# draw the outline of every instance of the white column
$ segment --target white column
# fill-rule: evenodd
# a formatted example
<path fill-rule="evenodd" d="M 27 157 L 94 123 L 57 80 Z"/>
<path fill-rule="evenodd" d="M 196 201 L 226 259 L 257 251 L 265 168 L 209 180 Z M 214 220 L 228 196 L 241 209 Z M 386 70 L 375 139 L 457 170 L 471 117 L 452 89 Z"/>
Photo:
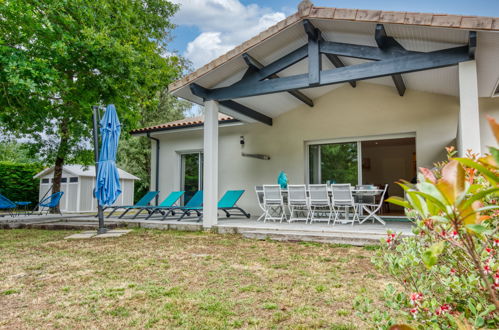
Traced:
<path fill-rule="evenodd" d="M 459 80 L 460 102 L 459 124 L 458 131 L 458 139 L 457 143 L 459 147 L 459 155 L 462 156 L 470 149 L 476 153 L 480 153 L 481 149 L 480 137 L 479 106 L 477 79 L 477 73 L 476 60 L 464 62 L 459 63 Z"/>
<path fill-rule="evenodd" d="M 203 227 L 210 228 L 217 223 L 218 183 L 218 114 L 219 104 L 215 101 L 206 101 L 204 105 L 204 166 L 203 189 L 204 193 L 203 202 Z"/>

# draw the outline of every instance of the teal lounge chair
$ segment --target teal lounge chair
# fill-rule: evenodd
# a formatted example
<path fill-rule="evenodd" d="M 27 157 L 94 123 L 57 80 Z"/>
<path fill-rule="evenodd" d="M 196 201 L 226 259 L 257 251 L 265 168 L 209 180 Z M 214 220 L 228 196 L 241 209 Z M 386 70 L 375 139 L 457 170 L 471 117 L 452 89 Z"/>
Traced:
<path fill-rule="evenodd" d="M 30 214 L 30 215 L 34 213 L 37 208 L 40 213 L 40 215 L 42 215 L 45 207 L 47 215 L 50 210 L 51 209 L 56 208 L 60 203 L 62 197 L 64 193 L 65 192 L 61 191 L 44 198 L 38 203 Z M 62 213 L 58 207 L 59 214 L 62 215 Z"/>
<path fill-rule="evenodd" d="M 149 213 L 147 217 L 146 216 L 146 220 L 150 218 L 154 213 L 158 212 L 164 215 L 164 212 L 167 211 L 172 208 L 179 207 L 175 205 L 184 193 L 184 191 L 176 191 L 171 193 L 157 206 L 147 206 L 143 207 L 134 215 L 133 219 L 135 219 L 142 211 L 146 211 Z"/>
<path fill-rule="evenodd" d="M 6 197 L 0 194 L 0 210 L 2 210 L 7 211 L 7 215 L 14 216 L 15 214 L 13 211 L 17 208 L 17 204 L 13 202 Z M 6 215 L 4 214 L 2 215 L 0 215 L 1 216 Z"/>
<path fill-rule="evenodd" d="M 197 213 L 200 218 L 201 214 L 200 211 L 197 211 L 198 208 L 201 208 L 203 201 L 203 191 L 197 191 L 187 203 L 183 206 L 169 208 L 165 213 L 162 219 L 162 221 L 166 219 L 168 215 L 175 215 L 176 211 L 182 211 L 183 215 L 184 215 L 187 210 L 192 210 Z"/>
<path fill-rule="evenodd" d="M 159 191 L 148 191 L 136 204 L 128 206 L 108 206 L 103 209 L 104 212 L 107 209 L 113 209 L 111 213 L 107 216 L 107 218 L 111 217 L 114 212 L 119 209 L 125 209 L 125 212 L 118 218 L 122 218 L 129 211 L 133 209 L 138 209 L 149 205 L 149 204 L 159 193 Z"/>
<path fill-rule="evenodd" d="M 222 197 L 218 203 L 218 209 L 223 211 L 227 217 L 234 215 L 242 215 L 250 219 L 250 214 L 245 211 L 241 208 L 237 206 L 237 203 L 242 196 L 246 190 L 228 190 Z M 178 220 L 178 221 L 182 220 L 185 216 L 189 216 L 194 211 L 198 217 L 198 221 L 201 219 L 203 208 L 202 206 L 192 207 L 186 207 L 184 208 L 184 212 Z M 236 210 L 240 212 L 240 214 L 236 213 L 229 213 L 233 210 Z"/>

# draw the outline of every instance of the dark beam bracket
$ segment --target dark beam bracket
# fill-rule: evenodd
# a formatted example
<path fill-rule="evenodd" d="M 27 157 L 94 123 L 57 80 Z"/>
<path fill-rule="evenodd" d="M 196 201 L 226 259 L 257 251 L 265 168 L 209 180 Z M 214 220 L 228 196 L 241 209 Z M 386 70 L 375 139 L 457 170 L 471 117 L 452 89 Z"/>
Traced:
<path fill-rule="evenodd" d="M 384 27 L 383 24 L 377 24 L 375 32 L 375 39 L 378 46 L 382 51 L 386 50 L 391 51 L 402 53 L 406 52 L 405 48 L 401 45 L 392 37 L 388 36 Z M 404 95 L 406 90 L 406 86 L 401 74 L 392 75 L 392 79 L 398 92 L 400 96 Z"/>
<path fill-rule="evenodd" d="M 247 53 L 244 53 L 242 56 L 249 68 L 251 68 L 251 71 L 260 71 L 264 66 L 258 61 L 252 57 Z M 301 92 L 297 90 L 291 90 L 293 91 L 288 91 L 288 93 L 297 99 L 311 107 L 315 106 L 314 105 L 313 101 L 311 99 Z M 272 74 L 274 75 L 269 76 L 269 79 L 276 79 L 280 77 L 276 74 Z M 250 73 L 250 70 L 246 71 Z"/>
<path fill-rule="evenodd" d="M 328 42 L 324 38 L 321 31 L 313 26 L 313 25 L 308 19 L 304 19 L 303 24 L 304 28 L 309 38 L 309 43 L 311 39 L 318 40 L 319 44 L 319 53 L 322 54 L 322 43 Z M 336 68 L 345 67 L 345 65 L 338 56 L 328 53 L 324 53 L 326 57 Z M 352 87 L 356 87 L 356 81 L 351 81 L 353 82 L 349 82 Z"/>

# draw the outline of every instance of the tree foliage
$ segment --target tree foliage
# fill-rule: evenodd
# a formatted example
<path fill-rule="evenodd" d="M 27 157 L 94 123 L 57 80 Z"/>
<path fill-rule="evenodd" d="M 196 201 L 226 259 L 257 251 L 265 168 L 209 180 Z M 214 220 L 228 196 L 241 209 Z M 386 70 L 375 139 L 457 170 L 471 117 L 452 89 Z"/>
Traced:
<path fill-rule="evenodd" d="M 40 164 L 34 163 L 17 163 L 5 161 L 0 161 L 0 194 L 1 194 L 13 201 L 28 201 L 32 202 L 33 206 L 38 202 L 39 183 L 39 179 L 34 179 L 33 176 L 40 172 L 44 168 Z"/>
<path fill-rule="evenodd" d="M 136 181 L 135 186 L 135 194 L 136 200 L 145 194 L 150 189 L 151 169 L 151 147 L 155 147 L 155 142 L 151 143 L 150 139 L 145 136 L 137 137 L 131 136 L 125 132 L 118 151 L 118 166 L 123 169 L 139 177 L 141 181 Z M 172 96 L 165 89 L 161 92 L 157 93 L 157 107 L 155 111 L 143 111 L 139 121 L 139 127 L 145 127 L 152 126 L 175 120 L 182 119 L 184 113 L 191 105 L 189 102 L 180 100 Z"/>
<path fill-rule="evenodd" d="M 91 105 L 115 103 L 124 127 L 134 128 L 144 111 L 155 110 L 156 94 L 182 71 L 182 61 L 176 56 L 167 56 L 166 46 L 172 26 L 168 19 L 177 11 L 177 5 L 165 0 L 7 0 L 0 7 L 0 126 L 18 136 L 29 136 L 34 142 L 34 147 L 46 161 L 56 165 L 54 187 L 58 189 L 62 165 L 75 159 L 91 163 L 90 143 L 91 131 Z"/>

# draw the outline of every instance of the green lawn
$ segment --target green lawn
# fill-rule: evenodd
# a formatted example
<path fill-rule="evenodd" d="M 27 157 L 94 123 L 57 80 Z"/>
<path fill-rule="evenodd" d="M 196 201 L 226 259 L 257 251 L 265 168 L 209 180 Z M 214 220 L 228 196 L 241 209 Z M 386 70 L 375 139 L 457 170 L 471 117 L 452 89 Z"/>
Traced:
<path fill-rule="evenodd" d="M 366 328 L 366 324 L 360 319 L 353 307 L 354 298 L 371 298 L 376 309 L 385 310 L 382 301 L 383 288 L 390 280 L 374 270 L 369 260 L 373 253 L 372 249 L 305 243 L 290 243 L 249 240 L 237 236 L 206 233 L 137 230 L 120 238 L 67 241 L 62 238 L 74 232 L 33 230 L 0 230 L 0 328 L 142 328 L 146 327 L 215 328 L 310 328 L 325 327 L 335 329 Z"/>

